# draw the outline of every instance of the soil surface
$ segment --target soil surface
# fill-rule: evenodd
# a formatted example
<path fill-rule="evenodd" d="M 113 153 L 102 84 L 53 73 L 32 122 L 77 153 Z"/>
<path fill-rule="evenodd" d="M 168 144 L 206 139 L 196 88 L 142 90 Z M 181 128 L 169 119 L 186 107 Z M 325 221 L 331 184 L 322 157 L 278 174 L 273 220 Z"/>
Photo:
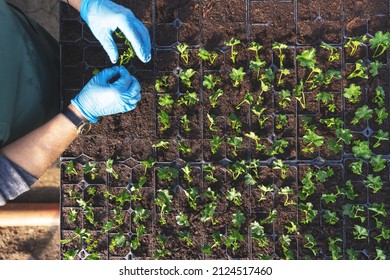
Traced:
<path fill-rule="evenodd" d="M 351 124 L 356 110 L 373 99 L 378 84 L 388 90 L 388 67 L 382 67 L 378 75 L 363 79 L 346 79 L 359 59 L 368 63 L 377 60 L 387 66 L 387 53 L 376 58 L 367 41 L 359 46 L 356 55 L 351 55 L 345 45 L 349 37 L 366 35 L 369 40 L 378 31 L 387 32 L 389 24 L 389 1 L 378 1 L 374 6 L 369 0 L 309 1 L 260 1 L 226 0 L 192 1 L 153 0 L 149 1 L 118 1 L 131 9 L 149 28 L 153 45 L 153 59 L 144 65 L 136 58 L 126 67 L 142 84 L 143 96 L 136 109 L 128 113 L 102 118 L 88 135 L 80 137 L 64 152 L 61 168 L 61 197 L 62 205 L 61 238 L 68 241 L 61 248 L 61 258 L 144 259 L 162 258 L 179 259 L 323 259 L 340 258 L 376 259 L 378 245 L 390 257 L 389 240 L 374 241 L 378 236 L 377 220 L 370 207 L 382 202 L 386 211 L 390 210 L 388 195 L 389 187 L 389 141 L 385 140 L 381 146 L 374 148 L 373 135 L 380 130 L 390 131 L 389 116 L 381 123 L 375 123 L 374 119 Z M 65 106 L 90 78 L 95 68 L 99 70 L 110 66 L 107 56 L 74 11 L 62 5 L 61 14 L 63 61 L 63 99 Z M 380 171 L 372 171 L 369 160 L 365 160 L 363 176 L 352 173 L 349 164 L 354 161 L 353 146 L 355 140 L 368 141 L 374 155 L 383 155 L 386 163 Z M 318 67 L 326 74 L 338 69 L 342 78 L 317 86 L 308 80 L 313 73 L 295 59 L 311 48 L 315 48 Z M 256 55 L 247 48 L 250 42 L 259 42 L 263 47 L 258 54 L 274 77 L 268 79 L 272 89 L 262 92 L 263 88 L 250 64 Z M 328 146 L 338 136 L 321 119 L 334 120 L 338 118 L 344 121 L 343 128 L 349 130 L 354 139 L 337 150 Z M 201 83 L 206 75 L 220 79 L 217 86 L 223 93 L 215 107 L 212 102 L 213 92 Z M 296 87 L 305 80 L 304 104 L 294 97 L 287 106 L 281 104 L 283 90 L 287 89 L 298 97 Z M 343 90 L 353 82 L 365 90 L 356 104 L 343 98 Z M 366 186 L 369 172 L 383 181 L 382 189 L 374 192 Z M 323 138 L 321 148 L 307 142 L 307 130 L 312 129 Z M 196 53 L 202 48 L 219 54 L 214 63 L 202 60 Z M 242 161 L 256 165 L 246 169 L 252 177 L 235 176 L 235 169 Z M 229 73 L 241 67 L 247 73 L 242 83 L 234 84 Z M 82 169 L 92 161 L 100 166 L 93 181 Z M 330 62 L 321 42 L 334 47 L 340 58 Z M 86 229 L 96 242 L 86 239 L 79 243 L 74 235 L 80 228 Z M 354 205 L 365 214 L 361 219 L 347 215 L 345 208 Z M 189 57 L 188 64 L 176 49 L 179 43 L 188 43 Z M 369 237 L 358 239 L 353 233 L 357 226 L 367 228 Z M 224 43 L 233 37 L 241 41 L 234 47 L 238 55 L 232 59 L 232 49 Z M 198 189 L 197 206 L 192 207 L 188 200 L 188 192 Z M 214 206 L 210 190 L 218 197 L 214 215 L 207 220 L 204 215 Z M 325 202 L 323 196 L 337 193 L 341 186 L 344 192 L 331 203 Z M 252 226 L 260 221 L 264 231 L 260 238 L 255 238 Z M 195 71 L 188 84 L 180 76 L 188 68 Z M 283 59 L 272 45 L 277 42 L 285 44 Z M 214 153 L 210 142 L 219 136 L 223 142 Z M 155 81 L 166 77 L 166 83 L 161 91 L 155 90 Z M 242 194 L 240 203 L 227 197 L 233 190 Z M 149 214 L 144 221 L 135 218 L 140 207 Z M 277 162 L 289 165 L 286 174 L 272 165 Z M 244 101 L 249 91 L 260 107 Z M 315 184 L 315 191 L 308 191 L 302 186 L 310 180 Z M 107 229 L 108 224 L 112 225 L 114 216 L 126 222 Z M 184 213 L 190 224 L 177 223 L 177 217 Z M 173 100 L 172 108 L 160 102 L 164 97 Z M 112 171 L 104 168 L 109 158 L 114 160 Z M 152 157 L 154 165 L 145 169 L 143 163 Z M 81 198 L 91 204 L 91 209 L 76 202 Z M 235 218 L 243 213 L 246 219 L 237 225 Z M 216 182 L 206 176 L 210 165 Z M 328 92 L 328 99 L 318 99 L 319 92 Z M 330 212 L 339 218 L 332 223 L 328 222 Z M 280 84 L 281 69 L 289 72 Z M 137 234 L 144 225 L 146 230 L 138 241 Z M 261 138 L 257 141 L 247 135 L 252 132 Z M 191 93 L 195 93 L 196 101 L 188 103 Z M 236 247 L 232 245 L 234 237 L 241 237 Z M 350 181 L 357 196 L 351 198 Z M 309 246 L 310 235 L 316 242 L 313 248 Z M 163 177 L 162 172 L 174 173 L 170 178 Z M 74 164 L 74 172 L 66 172 L 70 164 Z M 192 181 L 184 175 L 190 169 Z M 382 105 L 389 110 L 389 99 Z M 70 222 L 74 209 L 77 217 Z M 189 119 L 189 132 L 184 119 Z M 169 206 L 161 207 L 161 199 Z M 122 198 L 131 195 L 131 202 Z M 260 74 L 270 74 L 264 68 Z M 122 244 L 114 247 L 113 240 Z M 329 99 L 334 106 L 329 108 Z"/>

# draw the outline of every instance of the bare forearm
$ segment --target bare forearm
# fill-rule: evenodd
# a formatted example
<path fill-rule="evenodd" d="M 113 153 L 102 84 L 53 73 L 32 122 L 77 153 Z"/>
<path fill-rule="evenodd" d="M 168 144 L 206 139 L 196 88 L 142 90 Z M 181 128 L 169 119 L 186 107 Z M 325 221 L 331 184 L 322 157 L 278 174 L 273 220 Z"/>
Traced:
<path fill-rule="evenodd" d="M 59 114 L 43 126 L 42 126 L 16 141 L 4 147 L 1 151 L 8 159 L 22 168 L 31 175 L 39 179 L 45 172 L 59 157 L 77 136 L 77 130 L 73 123 L 68 120 L 64 115 Z"/>

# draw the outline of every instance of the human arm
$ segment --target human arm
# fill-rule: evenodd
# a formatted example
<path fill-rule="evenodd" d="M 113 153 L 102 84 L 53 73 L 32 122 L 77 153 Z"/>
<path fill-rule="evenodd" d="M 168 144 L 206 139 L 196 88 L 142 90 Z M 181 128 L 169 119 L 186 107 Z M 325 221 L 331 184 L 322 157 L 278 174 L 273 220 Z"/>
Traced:
<path fill-rule="evenodd" d="M 81 119 L 85 119 L 91 122 L 97 122 L 99 117 L 114 114 L 127 112 L 135 108 L 137 103 L 141 97 L 141 88 L 137 80 L 123 67 L 115 66 L 111 68 L 105 69 L 91 79 L 79 94 L 75 96 L 68 108 L 76 114 Z M 30 176 L 37 178 L 41 177 L 78 135 L 77 128 L 64 114 L 60 113 L 48 122 L 30 133 L 2 148 L 0 152 L 11 163 L 10 168 L 14 165 L 20 168 Z M 4 181 L 8 179 L 4 177 L 1 183 L 8 186 L 13 184 Z M 32 184 L 26 181 L 23 190 L 25 191 Z M 118 78 L 113 83 L 112 78 Z"/>
<path fill-rule="evenodd" d="M 119 55 L 117 48 L 112 35 L 119 28 L 130 42 L 136 54 L 141 61 L 148 62 L 151 58 L 151 45 L 149 32 L 143 23 L 138 19 L 135 16 L 131 10 L 110 0 L 63 0 L 63 2 L 67 2 L 73 7 L 80 12 L 80 15 L 88 25 L 95 37 L 99 41 L 110 58 L 112 63 L 117 63 Z"/>

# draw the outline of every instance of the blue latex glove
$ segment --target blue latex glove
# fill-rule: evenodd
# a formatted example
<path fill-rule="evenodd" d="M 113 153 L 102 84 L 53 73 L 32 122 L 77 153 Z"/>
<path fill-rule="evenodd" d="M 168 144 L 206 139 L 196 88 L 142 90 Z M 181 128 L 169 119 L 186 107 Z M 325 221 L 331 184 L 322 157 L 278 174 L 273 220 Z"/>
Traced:
<path fill-rule="evenodd" d="M 103 116 L 127 112 L 135 108 L 137 103 L 141 97 L 141 87 L 138 81 L 122 66 L 113 66 L 115 67 L 105 69 L 91 79 L 78 95 L 73 99 L 71 101 L 83 115 L 88 120 L 93 123 L 98 122 L 98 117 Z M 110 84 L 110 80 L 119 76 L 119 78 Z"/>
<path fill-rule="evenodd" d="M 151 45 L 149 33 L 144 24 L 135 17 L 132 11 L 109 0 L 83 0 L 81 4 L 80 13 L 81 17 L 85 20 L 94 35 L 101 44 L 109 56 L 112 63 L 116 63 L 118 59 L 118 51 L 112 36 L 112 34 L 118 27 L 130 42 L 136 54 L 141 61 L 148 62 L 151 58 Z"/>

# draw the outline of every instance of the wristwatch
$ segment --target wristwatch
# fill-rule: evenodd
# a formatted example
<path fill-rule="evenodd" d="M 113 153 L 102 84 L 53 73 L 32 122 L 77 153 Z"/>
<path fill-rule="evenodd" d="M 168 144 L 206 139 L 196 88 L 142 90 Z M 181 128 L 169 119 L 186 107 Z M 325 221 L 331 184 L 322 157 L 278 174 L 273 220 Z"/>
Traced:
<path fill-rule="evenodd" d="M 80 118 L 71 110 L 67 107 L 61 113 L 65 116 L 76 126 L 78 134 L 83 134 L 81 135 L 87 134 L 90 130 L 92 126 L 92 124 L 88 121 L 84 120 Z"/>

